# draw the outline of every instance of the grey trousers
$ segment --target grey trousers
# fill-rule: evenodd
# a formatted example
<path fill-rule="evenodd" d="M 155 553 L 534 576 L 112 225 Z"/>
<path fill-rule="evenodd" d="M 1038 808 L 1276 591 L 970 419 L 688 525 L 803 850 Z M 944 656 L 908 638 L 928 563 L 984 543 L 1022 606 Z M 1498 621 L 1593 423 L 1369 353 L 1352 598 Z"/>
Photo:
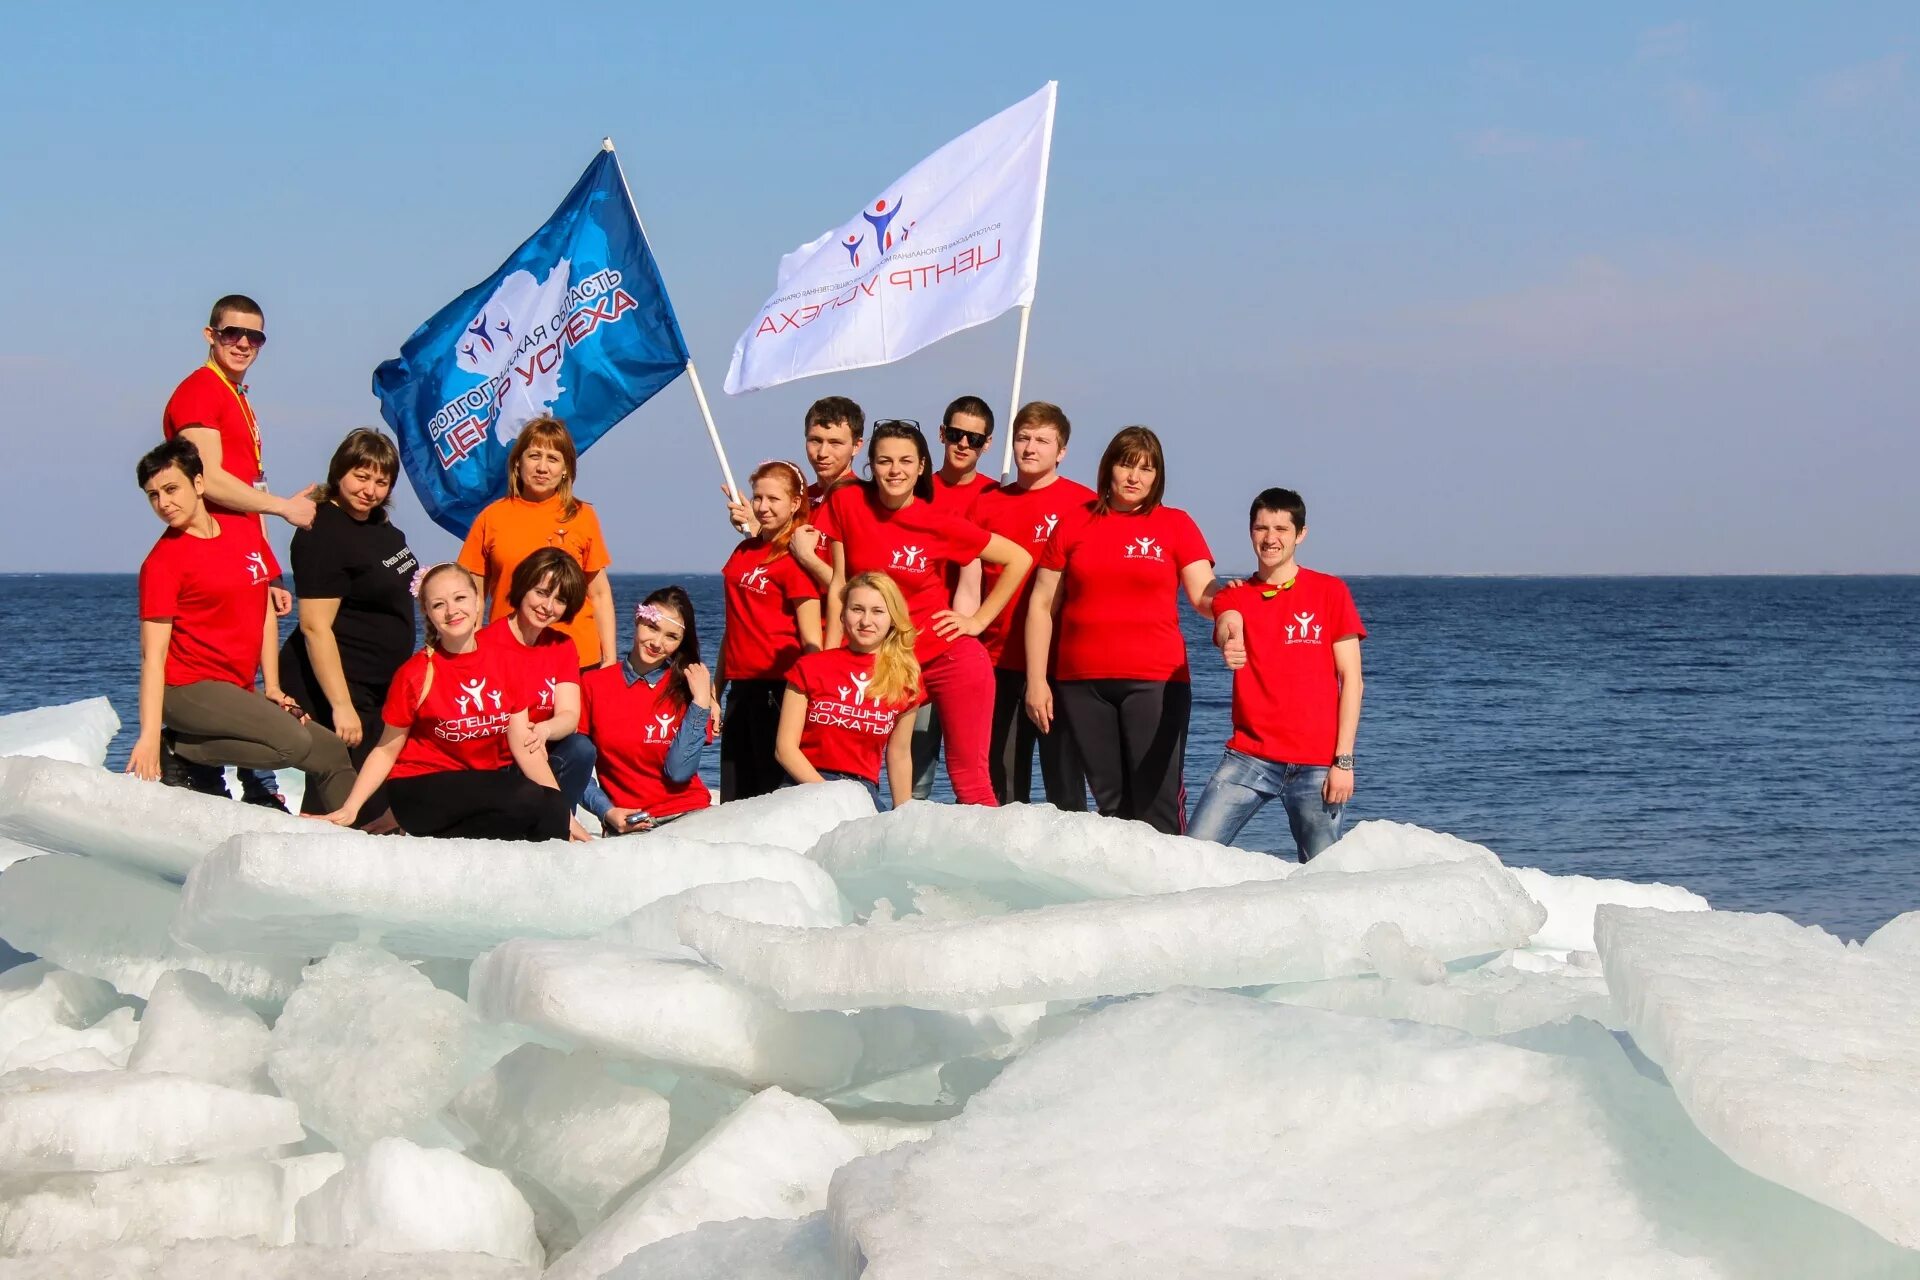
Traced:
<path fill-rule="evenodd" d="M 319 812 L 333 812 L 347 800 L 356 775 L 344 743 L 332 732 L 311 721 L 302 723 L 257 692 L 219 681 L 203 681 L 167 688 L 163 699 L 162 722 L 172 734 L 175 752 L 181 759 L 194 764 L 262 769 L 297 768 L 306 774 L 309 793 L 318 797 Z"/>

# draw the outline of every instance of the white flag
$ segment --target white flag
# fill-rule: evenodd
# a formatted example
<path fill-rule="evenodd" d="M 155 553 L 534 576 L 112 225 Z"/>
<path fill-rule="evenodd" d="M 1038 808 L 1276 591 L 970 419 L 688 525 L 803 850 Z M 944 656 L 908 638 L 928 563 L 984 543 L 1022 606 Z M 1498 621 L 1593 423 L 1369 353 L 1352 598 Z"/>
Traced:
<path fill-rule="evenodd" d="M 1052 83 L 944 146 L 870 201 L 856 216 L 782 258 L 775 291 L 736 343 L 724 386 L 730 395 L 769 387 L 806 376 L 889 363 L 954 333 L 1032 302 L 1036 283 L 1056 84 Z"/>

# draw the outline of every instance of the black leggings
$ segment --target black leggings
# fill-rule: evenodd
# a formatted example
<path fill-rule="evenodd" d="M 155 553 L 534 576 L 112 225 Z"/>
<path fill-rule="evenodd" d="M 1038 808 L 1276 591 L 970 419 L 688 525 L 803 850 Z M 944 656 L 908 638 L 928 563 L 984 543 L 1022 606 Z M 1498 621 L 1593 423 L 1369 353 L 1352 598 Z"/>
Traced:
<path fill-rule="evenodd" d="M 722 802 L 770 794 L 788 783 L 786 772 L 775 760 L 776 739 L 786 684 L 784 680 L 736 680 L 729 683 L 721 736 L 721 798 Z"/>
<path fill-rule="evenodd" d="M 515 767 L 490 771 L 447 771 L 389 780 L 387 786 L 394 817 L 406 833 L 416 836 L 538 841 L 569 838 L 569 813 L 562 792 L 536 784 Z"/>
<path fill-rule="evenodd" d="M 1000 669 L 995 671 L 996 689 L 989 767 L 994 793 L 1001 804 L 1026 803 L 1031 800 L 1032 760 L 1037 744 L 1046 802 L 1061 810 L 1083 812 L 1087 809 L 1085 778 L 1073 737 L 1062 723 L 1056 722 L 1053 731 L 1042 736 L 1026 714 L 1024 702 L 1027 680 L 1025 671 Z"/>
<path fill-rule="evenodd" d="M 1164 833 L 1183 834 L 1185 830 L 1184 753 L 1191 708 L 1191 688 L 1187 682 L 1135 680 L 1071 680 L 1053 682 L 1057 716 L 1074 739 L 1098 811 L 1106 816 L 1143 820 Z"/>

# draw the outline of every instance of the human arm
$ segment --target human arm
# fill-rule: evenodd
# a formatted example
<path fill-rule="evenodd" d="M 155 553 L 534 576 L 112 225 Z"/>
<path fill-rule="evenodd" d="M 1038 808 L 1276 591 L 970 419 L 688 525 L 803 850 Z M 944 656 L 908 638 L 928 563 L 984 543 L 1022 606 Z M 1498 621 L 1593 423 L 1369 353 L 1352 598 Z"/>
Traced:
<path fill-rule="evenodd" d="M 1246 665 L 1247 657 L 1245 643 L 1243 614 L 1233 609 L 1219 611 L 1215 619 L 1214 642 L 1221 651 L 1226 667 L 1230 670 L 1239 670 Z"/>
<path fill-rule="evenodd" d="M 788 544 L 795 560 L 821 588 L 830 584 L 834 570 L 833 562 L 819 555 L 819 548 L 823 535 L 817 527 L 809 524 L 796 529 Z"/>
<path fill-rule="evenodd" d="M 143 619 L 141 623 L 141 665 L 139 683 L 139 729 L 125 771 L 145 780 L 154 781 L 160 779 L 160 744 L 163 725 L 163 703 L 165 691 L 165 666 L 173 626 L 171 619 Z"/>
<path fill-rule="evenodd" d="M 1363 690 L 1361 667 L 1360 640 L 1357 635 L 1349 635 L 1336 641 L 1333 647 L 1334 664 L 1340 684 L 1335 756 L 1352 756 L 1361 710 Z M 1354 788 L 1353 770 L 1334 767 L 1329 770 L 1322 797 L 1330 804 L 1343 804 L 1350 799 Z"/>
<path fill-rule="evenodd" d="M 952 611 L 958 614 L 969 615 L 979 610 L 981 600 L 980 589 L 983 575 L 982 562 L 977 557 L 959 569 L 951 599 Z"/>
<path fill-rule="evenodd" d="M 210 427 L 189 425 L 177 433 L 194 445 L 202 459 L 206 499 L 230 510 L 276 516 L 299 528 L 312 526 L 316 509 L 313 486 L 291 497 L 281 498 L 242 482 L 223 467 L 223 441 L 218 431 Z"/>
<path fill-rule="evenodd" d="M 721 490 L 726 503 L 730 524 L 743 535 L 752 535 L 758 526 L 747 500 L 723 483 Z"/>
<path fill-rule="evenodd" d="M 668 779 L 677 784 L 685 783 L 695 776 L 708 736 L 708 727 L 712 714 L 713 687 L 711 678 L 703 664 L 693 662 L 684 669 L 689 688 L 690 700 L 666 756 L 663 771 Z"/>
<path fill-rule="evenodd" d="M 593 572 L 587 581 L 587 597 L 594 610 L 594 620 L 600 646 L 600 667 L 615 666 L 620 660 L 618 652 L 617 620 L 614 598 L 606 571 L 604 567 Z"/>
<path fill-rule="evenodd" d="M 1215 577 L 1212 562 L 1205 560 L 1199 560 L 1185 564 L 1180 571 L 1181 584 L 1189 602 L 1200 616 L 1211 619 L 1213 615 L 1213 599 L 1226 585 Z"/>
<path fill-rule="evenodd" d="M 556 681 L 554 688 L 554 713 L 549 719 L 532 726 L 539 733 L 543 743 L 570 735 L 578 731 L 581 720 L 582 697 L 580 683 L 574 681 Z"/>
<path fill-rule="evenodd" d="M 1054 716 L 1053 700 L 1048 674 L 1053 636 L 1063 597 L 1059 590 L 1061 570 L 1042 567 L 1035 575 L 1028 608 L 1025 638 L 1028 677 L 1025 703 L 1028 717 L 1041 733 L 1050 733 Z"/>
<path fill-rule="evenodd" d="M 830 582 L 823 621 L 824 647 L 828 649 L 836 649 L 843 643 L 843 626 L 842 617 L 847 587 L 847 576 L 845 543 L 837 539 L 832 546 L 833 570 Z"/>
<path fill-rule="evenodd" d="M 556 790 L 559 788 L 546 753 L 543 741 L 536 741 L 527 711 L 523 709 L 510 715 L 507 738 L 509 749 L 515 763 L 528 779 L 542 786 Z"/>
<path fill-rule="evenodd" d="M 280 688 L 279 673 L 279 649 L 278 618 L 270 608 L 266 612 L 263 622 L 262 644 L 259 665 L 264 695 L 282 709 L 304 717 L 305 713 L 298 703 Z"/>
<path fill-rule="evenodd" d="M 795 607 L 795 620 L 803 653 L 816 652 L 823 648 L 822 619 L 822 606 L 817 596 L 800 600 Z"/>
<path fill-rule="evenodd" d="M 339 826 L 352 826 L 358 817 L 360 810 L 375 791 L 386 782 L 395 763 L 409 736 L 407 728 L 385 724 L 381 738 L 361 765 L 350 793 L 339 810 L 318 817 Z"/>
<path fill-rule="evenodd" d="M 359 745 L 365 732 L 357 710 L 353 705 L 333 628 L 341 603 L 340 598 L 318 598 L 302 597 L 299 602 L 297 625 L 304 640 L 310 666 L 331 709 L 334 731 L 349 748 Z"/>
<path fill-rule="evenodd" d="M 810 763 L 800 749 L 809 703 L 808 695 L 790 686 L 785 689 L 776 737 L 775 759 L 797 783 L 813 783 L 825 780 Z"/>
<path fill-rule="evenodd" d="M 886 746 L 886 770 L 892 807 L 898 809 L 912 799 L 914 773 L 912 741 L 916 715 L 903 713 L 896 722 Z"/>
<path fill-rule="evenodd" d="M 1032 553 L 1002 535 L 992 534 L 978 559 L 1001 566 L 1002 570 L 990 593 L 971 614 L 963 615 L 956 610 L 943 610 L 934 614 L 933 623 L 936 633 L 949 641 L 963 635 L 979 635 L 998 617 L 1021 587 L 1033 562 Z M 971 567 L 977 576 L 979 570 L 977 561 Z"/>

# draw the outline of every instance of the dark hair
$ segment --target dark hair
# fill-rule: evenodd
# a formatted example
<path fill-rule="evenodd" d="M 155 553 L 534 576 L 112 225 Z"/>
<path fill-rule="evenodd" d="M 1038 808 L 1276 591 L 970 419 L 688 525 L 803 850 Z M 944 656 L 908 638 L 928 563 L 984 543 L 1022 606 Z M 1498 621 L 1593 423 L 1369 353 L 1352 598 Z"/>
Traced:
<path fill-rule="evenodd" d="M 1270 487 L 1260 492 L 1253 500 L 1249 510 L 1250 529 L 1261 512 L 1290 514 L 1296 533 L 1306 528 L 1306 507 L 1303 498 L 1298 492 L 1288 488 Z"/>
<path fill-rule="evenodd" d="M 391 483 L 398 480 L 400 463 L 395 443 L 385 433 L 376 429 L 363 427 L 352 430 L 336 449 L 330 462 L 322 500 L 339 505 L 340 482 L 345 475 L 362 467 L 368 467 L 385 473 Z M 370 513 L 377 515 L 385 512 L 392 493 L 391 486 L 387 497 Z"/>
<path fill-rule="evenodd" d="M 815 401 L 807 411 L 804 421 L 804 429 L 809 430 L 817 426 L 830 426 L 846 423 L 850 428 L 853 442 L 858 445 L 864 437 L 866 421 L 864 412 L 859 404 L 845 396 L 827 396 Z"/>
<path fill-rule="evenodd" d="M 868 445 L 868 464 L 871 471 L 879 443 L 886 439 L 908 439 L 914 443 L 922 467 L 914 484 L 913 495 L 922 502 L 933 501 L 933 469 L 930 452 L 926 439 L 918 426 L 906 420 L 889 419 L 878 422 Z"/>
<path fill-rule="evenodd" d="M 1049 402 L 1032 401 L 1020 408 L 1015 415 L 1011 430 L 1016 433 L 1024 427 L 1053 427 L 1056 431 L 1062 448 L 1068 444 L 1071 431 L 1070 423 L 1062 408 Z"/>
<path fill-rule="evenodd" d="M 258 303 L 246 295 L 230 294 L 221 297 L 213 304 L 208 323 L 208 328 L 218 328 L 227 312 L 240 312 L 261 316 L 264 321 L 264 311 Z"/>
<path fill-rule="evenodd" d="M 1105 515 L 1111 510 L 1112 486 L 1112 471 L 1114 467 L 1144 461 L 1154 468 L 1155 478 L 1147 496 L 1139 508 L 1141 514 L 1149 512 L 1161 504 L 1164 498 L 1166 479 L 1166 469 L 1163 449 L 1157 435 L 1145 425 L 1123 427 L 1111 440 L 1100 460 L 1097 481 L 1097 500 L 1093 508 L 1094 514 Z"/>
<path fill-rule="evenodd" d="M 178 435 L 145 452 L 136 465 L 137 484 L 143 491 L 154 476 L 170 467 L 177 467 L 189 481 L 204 474 L 204 466 L 197 447 L 182 435 Z"/>
<path fill-rule="evenodd" d="M 566 604 L 561 622 L 572 622 L 585 602 L 586 593 L 586 576 L 579 562 L 568 552 L 561 548 L 545 547 L 534 552 L 516 566 L 510 578 L 508 598 L 511 609 L 517 610 L 526 595 L 548 579 L 552 579 L 552 590 Z"/>
<path fill-rule="evenodd" d="M 686 591 L 676 583 L 655 590 L 644 598 L 643 605 L 664 605 L 679 614 L 684 626 L 682 641 L 668 660 L 668 699 L 683 709 L 691 704 L 690 687 L 684 673 L 684 667 L 701 660 L 695 613 L 692 603 Z"/>
<path fill-rule="evenodd" d="M 941 422 L 943 428 L 951 426 L 954 414 L 963 413 L 985 420 L 988 435 L 993 434 L 995 423 L 993 411 L 982 398 L 972 395 L 961 395 L 948 404 L 944 412 Z"/>

